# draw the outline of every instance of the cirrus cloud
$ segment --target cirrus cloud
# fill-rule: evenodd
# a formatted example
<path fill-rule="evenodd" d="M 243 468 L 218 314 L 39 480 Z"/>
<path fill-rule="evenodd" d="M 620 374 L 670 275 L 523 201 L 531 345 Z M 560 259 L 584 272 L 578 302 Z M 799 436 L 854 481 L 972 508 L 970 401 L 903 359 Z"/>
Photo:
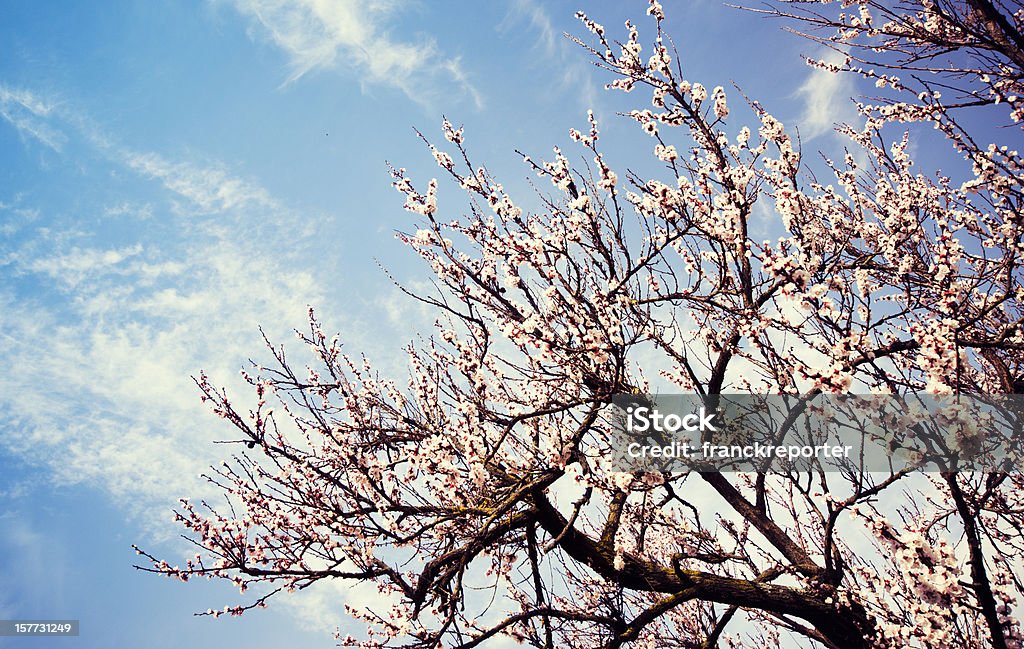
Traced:
<path fill-rule="evenodd" d="M 291 71 L 286 82 L 292 82 L 317 69 L 345 68 L 358 74 L 363 84 L 390 86 L 398 89 L 418 103 L 428 103 L 436 84 L 453 84 L 479 108 L 483 106 L 482 96 L 469 80 L 458 57 L 445 56 L 433 39 L 425 37 L 416 42 L 398 41 L 387 33 L 386 24 L 404 4 L 379 0 L 235 0 L 234 5 L 241 14 L 251 17 L 261 32 L 289 56 Z"/>

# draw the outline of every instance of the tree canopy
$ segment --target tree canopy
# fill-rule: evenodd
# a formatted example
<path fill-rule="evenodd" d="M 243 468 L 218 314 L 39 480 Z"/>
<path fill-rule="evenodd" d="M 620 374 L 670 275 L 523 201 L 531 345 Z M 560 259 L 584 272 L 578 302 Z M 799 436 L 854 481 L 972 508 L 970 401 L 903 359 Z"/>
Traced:
<path fill-rule="evenodd" d="M 537 191 L 543 209 L 529 210 L 472 157 L 462 129 L 443 121 L 444 144 L 430 145 L 442 177 L 418 184 L 404 168 L 391 168 L 394 184 L 419 222 L 398 237 L 429 266 L 436 291 L 407 293 L 437 312 L 435 335 L 407 348 L 408 379 L 384 377 L 363 357 L 347 354 L 314 316 L 299 336 L 317 360 L 308 367 L 293 367 L 283 348 L 266 342 L 275 362 L 247 377 L 259 399 L 255 409 L 239 408 L 204 374 L 197 381 L 204 398 L 248 447 L 209 474 L 231 503 L 230 509 L 183 500 L 176 516 L 199 553 L 182 567 L 154 558 L 144 569 L 187 580 L 200 575 L 229 580 L 255 595 L 215 613 L 241 614 L 278 594 L 335 578 L 377 584 L 379 598 L 348 610 L 367 632 L 338 638 L 346 647 L 477 647 L 503 636 L 533 647 L 672 647 L 767 646 L 783 641 L 830 647 L 1019 647 L 1024 636 L 1017 616 L 1024 574 L 1024 478 L 1019 471 L 841 473 L 782 471 L 736 474 L 708 471 L 626 473 L 608 470 L 611 397 L 661 386 L 709 398 L 730 392 L 789 394 L 868 392 L 984 395 L 1016 392 L 1024 369 L 1021 157 L 1016 149 L 1024 106 L 1024 9 L 1012 3 L 983 0 L 783 2 L 762 10 L 842 55 L 810 64 L 875 80 L 879 96 L 856 105 L 864 123 L 836 127 L 849 140 L 843 159 L 809 163 L 794 130 L 742 93 L 687 81 L 656 0 L 619 38 L 582 12 L 579 43 L 611 78 L 607 88 L 636 95 L 637 154 L 651 150 L 660 170 L 649 178 L 606 161 L 596 118 L 569 134 L 579 149 L 523 162 L 551 188 Z M 972 171 L 943 173 L 913 160 L 911 131 L 933 126 Z M 450 208 L 437 199 L 441 181 L 462 188 L 467 202 Z M 779 236 L 760 241 L 750 233 L 754 218 L 770 218 Z"/>

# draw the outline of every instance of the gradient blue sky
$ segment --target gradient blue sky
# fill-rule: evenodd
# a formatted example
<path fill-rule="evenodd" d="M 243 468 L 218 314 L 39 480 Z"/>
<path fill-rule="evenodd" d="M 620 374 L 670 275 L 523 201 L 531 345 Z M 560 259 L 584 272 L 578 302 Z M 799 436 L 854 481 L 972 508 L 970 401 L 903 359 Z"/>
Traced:
<path fill-rule="evenodd" d="M 230 433 L 202 407 L 189 377 L 203 369 L 223 384 L 238 387 L 238 371 L 249 357 L 262 358 L 257 326 L 286 343 L 312 303 L 352 351 L 364 351 L 387 371 L 402 372 L 401 345 L 431 322 L 430 315 L 402 298 L 374 263 L 375 258 L 408 282 L 424 281 L 424 270 L 394 241 L 393 232 L 412 223 L 389 181 L 385 159 L 425 180 L 437 172 L 413 127 L 438 140 L 441 114 L 466 127 L 469 150 L 529 202 L 527 175 L 513 148 L 543 156 L 556 144 L 570 151 L 566 129 L 583 126 L 588 106 L 602 119 L 612 162 L 649 159 L 652 143 L 614 112 L 647 104 L 649 96 L 606 94 L 604 77 L 561 32 L 582 33 L 572 14 L 581 7 L 616 35 L 628 14 L 647 27 L 644 1 L 573 4 L 558 1 L 402 2 L 387 0 L 246 0 L 199 2 L 139 1 L 94 3 L 5 2 L 0 9 L 0 409 L 0 618 L 80 618 L 83 635 L 66 639 L 0 639 L 0 647 L 330 647 L 341 604 L 362 594 L 338 583 L 277 601 L 276 606 L 235 619 L 194 618 L 192 612 L 239 602 L 237 591 L 214 584 L 172 582 L 132 570 L 134 541 L 173 561 L 187 553 L 169 516 L 178 497 L 204 494 L 198 474 L 227 451 L 211 442 Z M 800 125 L 806 146 L 835 146 L 832 121 L 851 117 L 847 101 L 856 91 L 850 80 L 810 72 L 798 55 L 818 53 L 774 23 L 706 0 L 666 7 L 688 79 L 710 86 L 735 82 L 787 123 Z"/>

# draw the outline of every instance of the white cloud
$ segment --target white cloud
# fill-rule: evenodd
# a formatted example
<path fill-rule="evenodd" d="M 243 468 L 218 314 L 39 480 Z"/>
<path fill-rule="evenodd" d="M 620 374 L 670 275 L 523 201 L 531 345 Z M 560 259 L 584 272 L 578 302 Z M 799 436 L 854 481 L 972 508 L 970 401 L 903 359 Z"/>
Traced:
<path fill-rule="evenodd" d="M 572 90 L 578 97 L 583 108 L 592 109 L 601 117 L 598 104 L 601 95 L 591 73 L 591 66 L 587 65 L 576 45 L 559 33 L 543 5 L 535 0 L 515 0 L 511 4 L 506 16 L 498 26 L 499 31 L 508 34 L 527 28 L 533 30 L 536 40 L 536 47 L 539 52 L 540 63 L 546 71 L 562 70 L 561 76 L 556 78 L 562 90 Z"/>
<path fill-rule="evenodd" d="M 479 110 L 484 107 L 484 102 L 482 94 L 471 84 L 466 74 L 461 67 L 461 57 L 456 57 L 443 62 L 442 66 L 451 76 L 452 80 L 470 96 L 473 101 L 475 107 Z"/>
<path fill-rule="evenodd" d="M 0 235 L 5 236 L 11 236 L 26 226 L 38 220 L 39 216 L 38 210 L 20 206 L 21 197 L 17 195 L 12 203 L 7 203 L 0 201 L 0 213 L 5 214 L 0 225 Z M 0 266 L 5 262 L 0 257 Z"/>
<path fill-rule="evenodd" d="M 239 12 L 252 18 L 278 47 L 288 54 L 292 71 L 287 81 L 292 82 L 317 69 L 345 68 L 355 72 L 365 84 L 390 86 L 399 89 L 415 101 L 426 104 L 437 91 L 432 89 L 439 83 L 453 83 L 471 98 L 480 109 L 483 100 L 463 71 L 458 58 L 445 57 L 433 39 L 424 38 L 417 42 L 408 42 L 394 39 L 386 31 L 387 21 L 406 4 L 379 0 L 233 0 Z M 437 71 L 444 71 L 449 78 L 444 79 Z"/>
<path fill-rule="evenodd" d="M 30 260 L 28 270 L 44 273 L 54 278 L 62 280 L 71 288 L 75 286 L 86 276 L 99 270 L 118 265 L 125 260 L 142 252 L 142 245 L 137 244 L 119 249 L 85 249 L 73 248 L 68 254 Z"/>
<path fill-rule="evenodd" d="M 27 90 L 0 85 L 0 117 L 15 127 L 22 136 L 29 136 L 55 151 L 60 152 L 67 139 L 64 133 L 55 128 L 45 120 L 55 108 L 55 104 L 46 101 Z"/>
<path fill-rule="evenodd" d="M 5 412 L 0 447 L 44 468 L 59 483 L 93 485 L 105 490 L 155 531 L 175 532 L 166 525 L 167 508 L 180 496 L 203 494 L 204 484 L 198 477 L 219 454 L 235 448 L 211 446 L 210 441 L 232 435 L 200 402 L 191 376 L 205 369 L 216 381 L 249 395 L 237 375 L 250 357 L 260 358 L 259 324 L 278 342 L 291 338 L 292 328 L 304 321 L 308 305 L 325 300 L 311 273 L 293 263 L 302 252 L 305 218 L 280 203 L 256 182 L 239 178 L 221 163 L 204 164 L 124 149 L 102 134 L 87 132 L 84 137 L 117 168 L 131 170 L 127 182 L 156 179 L 162 188 L 151 202 L 140 205 L 101 192 L 94 213 L 107 217 L 134 213 L 147 220 L 156 209 L 162 218 L 144 228 L 118 227 L 118 244 L 105 241 L 102 234 L 82 230 L 78 219 L 60 220 L 23 204 L 21 197 L 0 209 L 31 215 L 33 228 L 25 228 L 0 251 L 0 366 L 0 408 Z M 25 91 L 6 91 L 0 101 L 15 102 L 49 128 L 66 127 L 79 134 L 88 120 Z M 196 212 L 216 217 L 195 220 Z"/>
<path fill-rule="evenodd" d="M 56 105 L 37 96 L 33 93 L 25 89 L 12 89 L 6 86 L 0 86 L 0 103 L 7 104 L 17 104 L 37 116 L 48 116 L 53 110 Z"/>
<path fill-rule="evenodd" d="M 542 49 L 544 54 L 549 57 L 553 57 L 558 54 L 559 36 L 550 18 L 542 6 L 532 0 L 515 0 L 511 4 L 507 15 L 499 26 L 500 31 L 508 31 L 524 22 L 537 32 L 537 43 Z"/>
<path fill-rule="evenodd" d="M 14 240 L 0 242 L 0 383 L 0 449 L 40 469 L 32 475 L 63 485 L 86 485 L 103 491 L 148 533 L 147 546 L 174 542 L 180 529 L 168 519 L 178 497 L 211 499 L 221 494 L 198 476 L 239 446 L 213 446 L 212 441 L 234 438 L 233 428 L 203 406 L 191 377 L 204 369 L 216 384 L 225 385 L 242 413 L 255 399 L 238 374 L 248 360 L 267 361 L 257 327 L 261 325 L 276 344 L 294 341 L 293 327 L 302 327 L 310 303 L 330 326 L 362 324 L 367 332 L 345 328 L 355 349 L 395 348 L 380 336 L 385 305 L 372 304 L 342 318 L 325 296 L 325 288 L 343 297 L 348 289 L 340 275 L 323 271 L 331 263 L 305 249 L 310 216 L 281 203 L 254 179 L 241 179 L 224 164 L 171 158 L 161 153 L 129 150 L 99 131 L 85 131 L 90 121 L 65 107 L 48 118 L 93 147 L 118 175 L 120 188 L 137 184 L 147 191 L 145 203 L 102 188 L 76 208 L 97 218 L 87 225 L 75 215 L 62 220 L 46 210 L 35 211 L 19 197 L 0 209 L 33 215 L 35 222 Z M 376 589 L 335 581 L 281 600 L 299 619 L 318 626 L 331 626 L 345 620 L 340 604 L 372 602 Z M 301 365 L 299 344 L 287 345 L 298 370 Z M 390 362 L 401 371 L 405 357 L 397 353 Z"/>
<path fill-rule="evenodd" d="M 151 218 L 153 215 L 153 206 L 147 203 L 139 204 L 133 203 L 126 201 L 120 201 L 115 204 L 106 207 L 103 211 L 103 216 L 111 218 L 125 217 L 129 217 L 142 220 Z"/>
<path fill-rule="evenodd" d="M 7 370 L 0 379 L 8 427 L 2 443 L 10 450 L 48 465 L 58 482 L 98 484 L 137 514 L 156 504 L 161 518 L 172 499 L 202 488 L 196 477 L 217 456 L 209 441 L 232 434 L 198 400 L 198 391 L 189 378 L 201 369 L 236 389 L 241 386 L 236 373 L 259 346 L 257 323 L 263 322 L 280 341 L 290 326 L 302 321 L 308 303 L 323 299 L 309 274 L 284 268 L 247 244 L 213 238 L 189 249 L 181 258 L 163 264 L 145 260 L 146 253 L 138 247 L 111 251 L 77 250 L 63 257 L 28 261 L 21 271 L 36 270 L 60 282 L 60 275 L 70 267 L 78 287 L 73 300 L 52 309 L 18 302 L 9 295 L 0 300 L 0 330 L 4 339 L 0 359 Z M 146 286 L 154 267 L 173 270 L 171 287 Z"/>
<path fill-rule="evenodd" d="M 127 166 L 145 176 L 160 180 L 166 188 L 187 199 L 204 213 L 208 214 L 243 207 L 260 207 L 272 209 L 282 208 L 262 187 L 233 176 L 221 166 L 198 166 L 188 162 L 172 162 L 153 152 L 142 153 L 127 151 L 120 154 Z"/>
<path fill-rule="evenodd" d="M 850 74 L 829 72 L 815 67 L 796 91 L 796 95 L 804 100 L 803 112 L 798 121 L 802 138 L 806 140 L 811 140 L 832 131 L 835 125 L 841 123 L 853 123 L 858 115 L 851 100 L 855 92 L 853 78 Z M 830 63 L 840 63 L 844 55 L 829 49 L 818 58 Z"/>

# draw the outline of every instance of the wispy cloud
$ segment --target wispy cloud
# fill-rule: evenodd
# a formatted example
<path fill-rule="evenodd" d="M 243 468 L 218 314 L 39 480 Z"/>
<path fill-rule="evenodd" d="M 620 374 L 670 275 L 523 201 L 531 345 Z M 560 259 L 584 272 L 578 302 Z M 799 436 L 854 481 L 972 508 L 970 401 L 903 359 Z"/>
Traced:
<path fill-rule="evenodd" d="M 27 90 L 0 85 L 0 117 L 15 127 L 22 136 L 27 136 L 38 141 L 54 151 L 60 152 L 68 137 L 45 120 L 53 111 L 56 105 L 39 97 Z"/>
<path fill-rule="evenodd" d="M 498 26 L 499 31 L 507 34 L 521 31 L 524 27 L 533 31 L 537 50 L 546 70 L 562 70 L 561 76 L 555 78 L 562 89 L 574 91 L 578 96 L 582 108 L 594 109 L 600 118 L 598 107 L 600 94 L 598 85 L 593 80 L 590 66 L 585 63 L 572 43 L 558 31 L 543 4 L 535 0 L 513 0 L 505 17 Z"/>
<path fill-rule="evenodd" d="M 479 110 L 484 107 L 484 102 L 483 95 L 475 88 L 462 68 L 460 56 L 443 61 L 442 67 L 448 72 L 454 82 L 467 93 L 472 100 L 475 107 Z"/>
<path fill-rule="evenodd" d="M 814 67 L 796 93 L 797 97 L 804 99 L 803 111 L 798 121 L 802 137 L 806 140 L 810 140 L 832 131 L 836 124 L 854 122 L 858 116 L 850 98 L 856 93 L 852 75 L 840 73 L 833 73 Z M 841 53 L 828 49 L 819 58 L 830 63 L 838 63 L 844 58 Z"/>
<path fill-rule="evenodd" d="M 33 527 L 24 517 L 13 511 L 0 511 L 0 551 L 4 557 L 10 559 L 5 566 L 6 570 L 0 573 L 0 612 L 9 620 L 17 610 L 59 610 L 64 604 L 64 577 L 67 573 L 66 552 L 61 540 L 47 536 Z"/>
<path fill-rule="evenodd" d="M 156 153 L 145 152 L 121 151 L 123 162 L 131 169 L 147 177 L 160 180 L 166 188 L 191 202 L 190 208 L 198 208 L 206 214 L 246 207 L 259 207 L 271 209 L 283 209 L 264 188 L 234 176 L 222 165 L 198 165 L 185 161 L 171 161 Z"/>
<path fill-rule="evenodd" d="M 150 262 L 140 257 L 145 249 L 140 243 L 120 248 L 84 248 L 74 247 L 68 252 L 51 256 L 41 256 L 27 259 L 24 263 L 24 270 L 47 275 L 58 285 L 70 290 L 76 290 L 85 282 L 102 276 L 119 277 L 136 285 L 148 285 L 160 278 L 181 274 L 186 268 L 181 261 Z"/>
<path fill-rule="evenodd" d="M 71 281 L 76 287 L 71 299 L 48 307 L 16 301 L 10 293 L 0 295 L 0 362 L 9 369 L 0 379 L 7 422 L 3 443 L 7 449 L 48 465 L 59 483 L 98 485 L 129 506 L 127 510 L 148 516 L 151 504 L 162 510 L 177 496 L 196 495 L 198 474 L 216 457 L 208 442 L 231 432 L 220 427 L 201 404 L 189 377 L 204 368 L 219 380 L 238 389 L 237 372 L 258 345 L 257 323 L 265 323 L 279 340 L 292 325 L 302 320 L 307 304 L 324 299 L 309 273 L 284 268 L 252 245 L 216 238 L 197 242 L 178 258 L 162 263 L 145 257 L 157 254 L 134 247 L 106 251 L 76 250 L 62 257 L 28 260 L 18 272 L 35 272 L 61 285 Z"/>
<path fill-rule="evenodd" d="M 210 443 L 233 438 L 232 428 L 217 419 L 200 401 L 191 377 L 202 370 L 228 389 L 241 412 L 252 404 L 252 392 L 237 374 L 250 360 L 267 361 L 257 327 L 262 325 L 271 341 L 288 342 L 304 321 L 308 305 L 316 305 L 325 322 L 344 329 L 349 343 L 371 354 L 381 348 L 384 305 L 368 303 L 365 314 L 328 298 L 349 294 L 344 278 L 333 272 L 327 255 L 307 254 L 309 215 L 275 196 L 256 179 L 243 177 L 225 163 L 127 147 L 67 104 L 46 113 L 40 101 L 39 121 L 67 133 L 73 143 L 60 158 L 77 172 L 118 180 L 75 200 L 74 214 L 62 214 L 31 196 L 7 198 L 0 210 L 23 215 L 15 237 L 0 238 L 0 365 L 6 369 L 0 375 L 0 449 L 40 469 L 35 474 L 61 485 L 83 485 L 101 490 L 146 529 L 152 542 L 173 542 L 178 529 L 168 523 L 168 509 L 181 497 L 214 499 L 218 494 L 199 475 L 239 447 Z M 365 605 L 381 600 L 368 591 L 338 581 L 303 593 L 288 605 L 300 619 L 328 626 L 342 621 L 341 604 Z M 300 368 L 303 351 L 291 344 L 289 355 Z M 413 320 L 396 312 L 395 330 Z M 389 365 L 404 369 L 404 358 L 392 354 Z"/>
<path fill-rule="evenodd" d="M 116 265 L 125 260 L 140 253 L 142 249 L 142 245 L 136 244 L 125 248 L 103 250 L 74 248 L 69 254 L 45 258 L 38 258 L 31 261 L 29 267 L 32 271 L 45 273 L 53 277 L 69 281 L 72 286 L 78 283 L 80 278 L 96 271 L 97 269 Z"/>
<path fill-rule="evenodd" d="M 542 6 L 533 0 L 515 0 L 511 4 L 508 12 L 505 18 L 499 26 L 500 30 L 507 31 L 514 26 L 526 23 L 537 33 L 537 44 L 542 48 L 545 55 L 549 57 L 557 56 L 560 35 L 554 27 L 550 18 Z"/>
<path fill-rule="evenodd" d="M 35 117 L 38 132 L 64 132 L 78 144 L 68 155 L 72 166 L 100 161 L 120 180 L 117 192 L 98 187 L 94 206 L 77 200 L 76 210 L 98 214 L 101 222 L 117 216 L 117 244 L 108 239 L 110 231 L 92 232 L 75 216 L 60 217 L 25 203 L 22 197 L 0 205 L 0 210 L 32 216 L 0 249 L 0 366 L 0 407 L 6 415 L 0 425 L 0 447 L 44 467 L 58 483 L 86 483 L 104 489 L 155 528 L 173 499 L 204 489 L 198 475 L 217 456 L 209 441 L 227 434 L 201 405 L 190 377 L 203 368 L 221 383 L 240 389 L 238 371 L 259 348 L 259 323 L 277 340 L 288 339 L 292 327 L 303 321 L 308 305 L 324 302 L 324 294 L 307 267 L 293 265 L 303 246 L 304 216 L 284 205 L 256 181 L 241 178 L 223 163 L 170 158 L 157 152 L 131 150 L 92 128 L 87 118 L 30 92 L 5 89 L 0 101 Z M 130 187 L 144 188 L 149 198 L 142 204 L 119 193 Z M 132 219 L 147 226 L 132 227 Z"/>
<path fill-rule="evenodd" d="M 437 83 L 452 84 L 463 92 L 480 108 L 483 104 L 482 97 L 463 71 L 459 58 L 446 56 L 433 39 L 423 38 L 416 42 L 398 40 L 389 35 L 386 26 L 395 13 L 409 5 L 383 0 L 233 0 L 240 13 L 250 16 L 268 38 L 289 55 L 291 70 L 288 81 L 294 81 L 316 69 L 345 68 L 358 75 L 363 84 L 395 87 L 418 103 L 427 103 L 436 92 Z"/>

